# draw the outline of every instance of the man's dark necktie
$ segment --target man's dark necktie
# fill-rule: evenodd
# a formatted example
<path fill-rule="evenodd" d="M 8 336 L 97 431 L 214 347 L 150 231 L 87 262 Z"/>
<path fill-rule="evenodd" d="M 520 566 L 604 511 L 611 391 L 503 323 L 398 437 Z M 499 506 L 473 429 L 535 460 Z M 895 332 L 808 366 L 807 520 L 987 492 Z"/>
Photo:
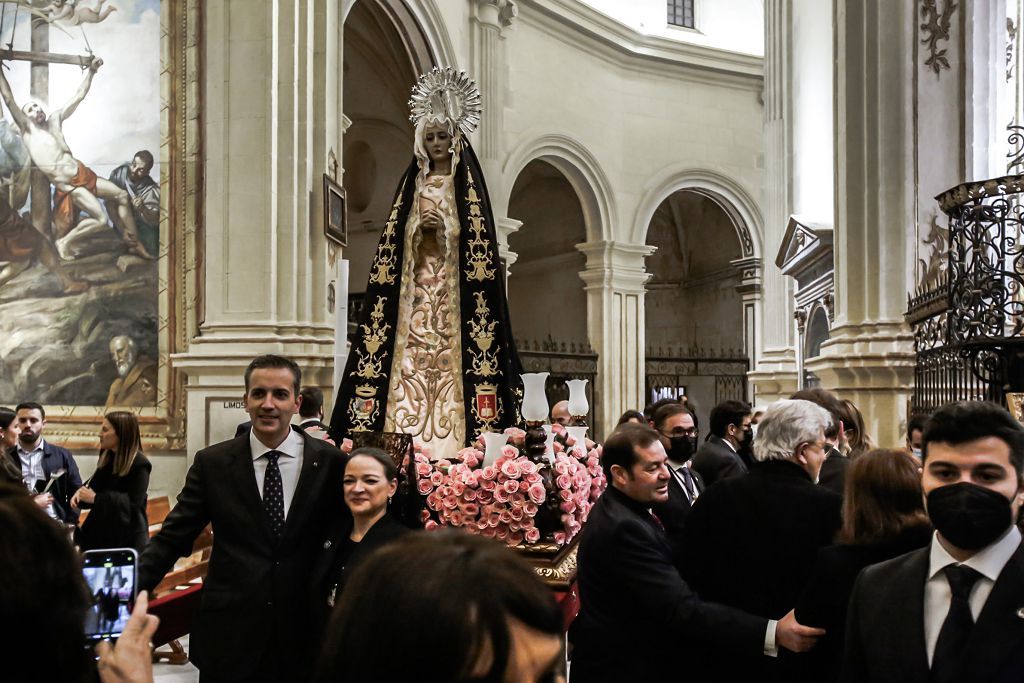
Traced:
<path fill-rule="evenodd" d="M 684 491 L 691 504 L 695 496 L 695 485 L 692 474 L 687 467 L 683 466 L 677 470 L 683 480 L 684 486 Z"/>
<path fill-rule="evenodd" d="M 285 521 L 282 477 L 278 463 L 281 453 L 272 449 L 265 454 L 268 462 L 265 474 L 263 492 L 263 505 L 268 517 L 274 538 L 280 537 Z"/>
<path fill-rule="evenodd" d="M 959 669 L 963 651 L 974 623 L 969 602 L 970 593 L 975 584 L 982 576 L 979 572 L 965 565 L 948 565 L 943 570 L 950 586 L 952 595 L 949 609 L 940 631 L 933 657 L 929 679 L 930 683 L 945 683 L 961 680 Z"/>

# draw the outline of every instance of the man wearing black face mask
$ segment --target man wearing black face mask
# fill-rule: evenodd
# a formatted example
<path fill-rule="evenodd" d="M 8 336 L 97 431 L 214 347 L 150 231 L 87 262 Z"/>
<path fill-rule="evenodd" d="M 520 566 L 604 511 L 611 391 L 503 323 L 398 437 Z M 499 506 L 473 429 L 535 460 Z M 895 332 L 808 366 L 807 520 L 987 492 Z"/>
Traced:
<path fill-rule="evenodd" d="M 924 681 L 931 683 L 1024 681 L 1024 550 L 1019 529 L 1014 524 L 1024 499 L 1024 429 L 1004 408 L 988 402 L 961 402 L 939 409 L 926 423 L 923 436 L 922 483 L 926 507 L 936 533 L 929 547 L 865 569 L 858 578 L 850 603 L 842 681 L 853 683 Z"/>
<path fill-rule="evenodd" d="M 691 506 L 704 490 L 705 485 L 700 475 L 692 469 L 691 459 L 697 449 L 698 431 L 693 413 L 682 403 L 670 403 L 658 409 L 654 417 L 654 425 L 668 456 L 667 465 L 671 475 L 668 500 L 654 505 L 653 509 L 664 525 L 677 564 L 681 563 L 684 552 L 683 545 L 683 529 Z"/>
<path fill-rule="evenodd" d="M 711 437 L 700 446 L 693 460 L 693 469 L 699 473 L 708 487 L 718 481 L 744 475 L 749 470 L 740 455 L 740 449 L 750 447 L 753 435 L 751 424 L 751 407 L 742 401 L 728 400 L 715 406 L 710 413 L 710 423 Z"/>

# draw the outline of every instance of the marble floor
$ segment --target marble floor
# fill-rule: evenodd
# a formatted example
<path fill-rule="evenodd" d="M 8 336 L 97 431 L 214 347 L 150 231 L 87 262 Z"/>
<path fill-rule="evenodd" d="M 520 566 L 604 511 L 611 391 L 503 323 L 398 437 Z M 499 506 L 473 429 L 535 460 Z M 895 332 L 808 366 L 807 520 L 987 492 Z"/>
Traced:
<path fill-rule="evenodd" d="M 164 663 L 155 664 L 153 670 L 155 683 L 196 683 L 199 679 L 199 672 L 190 662 L 183 665 L 172 665 Z M 182 645 L 188 650 L 188 637 L 181 640 Z"/>

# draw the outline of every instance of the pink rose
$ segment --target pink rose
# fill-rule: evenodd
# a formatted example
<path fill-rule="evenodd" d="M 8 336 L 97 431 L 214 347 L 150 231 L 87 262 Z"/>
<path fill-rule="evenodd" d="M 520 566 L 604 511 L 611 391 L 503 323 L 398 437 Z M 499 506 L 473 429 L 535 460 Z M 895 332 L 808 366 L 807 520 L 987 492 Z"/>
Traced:
<path fill-rule="evenodd" d="M 518 491 L 518 482 L 513 480 L 507 480 L 501 485 L 508 494 L 512 494 Z"/>
<path fill-rule="evenodd" d="M 467 503 L 460 508 L 466 516 L 474 518 L 478 516 L 480 509 L 478 505 L 474 503 Z"/>
<path fill-rule="evenodd" d="M 565 440 L 565 444 L 567 448 L 571 448 L 575 446 L 576 442 L 575 438 L 570 435 L 566 435 Z"/>
<path fill-rule="evenodd" d="M 557 492 L 561 501 L 568 501 L 572 499 L 573 495 L 571 491 L 565 489 L 561 489 Z"/>
<path fill-rule="evenodd" d="M 509 459 L 502 464 L 501 468 L 501 472 L 506 476 L 513 479 L 517 479 L 521 474 L 521 470 L 518 463 L 515 460 Z"/>
<path fill-rule="evenodd" d="M 449 495 L 444 497 L 443 502 L 444 507 L 450 510 L 456 508 L 458 504 L 457 498 L 453 495 Z"/>
<path fill-rule="evenodd" d="M 524 512 L 522 507 L 515 507 L 511 509 L 510 513 L 512 520 L 517 522 L 522 520 Z"/>
<path fill-rule="evenodd" d="M 556 544 L 561 545 L 565 545 L 567 538 L 566 534 L 563 532 L 554 532 L 553 536 Z"/>
<path fill-rule="evenodd" d="M 497 512 L 492 512 L 488 517 L 487 523 L 489 527 L 495 528 L 498 527 L 501 522 L 500 516 Z"/>
<path fill-rule="evenodd" d="M 465 490 L 465 484 L 458 480 L 452 482 L 451 486 L 451 490 L 453 494 L 457 496 L 461 496 Z"/>
<path fill-rule="evenodd" d="M 492 464 L 483 468 L 481 476 L 483 480 L 488 481 L 492 481 L 496 480 L 497 476 L 497 470 Z"/>
<path fill-rule="evenodd" d="M 535 483 L 530 486 L 528 491 L 530 499 L 534 504 L 539 505 L 543 503 L 546 497 L 546 492 L 544 486 L 539 483 Z"/>
<path fill-rule="evenodd" d="M 536 472 L 526 475 L 525 481 L 531 484 L 538 483 L 542 483 L 543 479 L 542 475 Z"/>
<path fill-rule="evenodd" d="M 537 472 L 537 465 L 531 461 L 525 458 L 520 458 L 520 467 L 524 475 L 529 475 Z"/>
<path fill-rule="evenodd" d="M 500 540 L 505 541 L 509 538 L 509 531 L 505 528 L 500 527 L 496 529 L 495 537 Z"/>
<path fill-rule="evenodd" d="M 496 537 L 496 529 L 489 527 L 480 531 L 480 535 L 485 537 L 494 538 Z"/>
<path fill-rule="evenodd" d="M 477 500 L 478 496 L 478 490 L 473 488 L 466 488 L 463 494 L 464 500 L 469 501 L 473 501 Z"/>
<path fill-rule="evenodd" d="M 428 477 L 431 475 L 432 469 L 430 465 L 426 463 L 422 462 L 416 462 L 416 474 L 421 477 Z"/>
<path fill-rule="evenodd" d="M 572 481 L 568 474 L 560 474 L 556 479 L 556 484 L 559 489 L 566 490 L 571 487 Z"/>
<path fill-rule="evenodd" d="M 481 531 L 482 531 L 488 528 L 488 523 L 486 519 L 481 518 L 476 521 L 476 528 Z"/>
<path fill-rule="evenodd" d="M 531 483 L 525 480 L 519 481 L 519 487 L 518 487 L 520 492 L 524 492 L 528 491 L 529 487 L 530 487 Z"/>
<path fill-rule="evenodd" d="M 462 511 L 456 510 L 451 511 L 450 519 L 452 526 L 462 526 L 465 520 L 465 517 Z"/>
<path fill-rule="evenodd" d="M 352 440 L 348 438 L 344 438 L 340 447 L 341 451 L 348 453 L 353 449 L 353 444 Z"/>
<path fill-rule="evenodd" d="M 499 503 L 507 503 L 510 498 L 510 494 L 502 487 L 496 487 L 493 492 L 494 500 Z"/>
<path fill-rule="evenodd" d="M 479 504 L 484 505 L 491 503 L 494 499 L 493 492 L 491 491 L 481 490 L 476 492 L 476 499 Z"/>
<path fill-rule="evenodd" d="M 565 426 L 559 423 L 555 423 L 551 425 L 552 427 L 552 432 L 557 436 L 567 435 L 567 432 Z"/>
<path fill-rule="evenodd" d="M 451 461 L 446 459 L 441 459 L 436 462 L 436 467 L 446 470 L 452 466 Z"/>
<path fill-rule="evenodd" d="M 525 514 L 531 517 L 535 516 L 539 509 L 539 504 L 532 502 L 528 502 L 524 504 L 524 510 Z M 532 493 L 531 496 L 532 499 Z"/>
<path fill-rule="evenodd" d="M 522 543 L 524 537 L 523 533 L 517 531 L 510 534 L 508 540 L 508 545 L 512 546 L 516 546 Z"/>
<path fill-rule="evenodd" d="M 474 452 L 466 456 L 463 461 L 467 466 L 472 467 L 477 467 L 481 462 L 479 457 Z"/>
<path fill-rule="evenodd" d="M 492 479 L 485 479 L 481 478 L 480 485 L 479 483 L 481 489 L 486 492 L 494 491 L 496 488 L 496 482 Z"/>
<path fill-rule="evenodd" d="M 576 511 L 576 505 L 572 500 L 560 503 L 560 509 L 564 512 L 568 513 L 572 513 Z"/>
<path fill-rule="evenodd" d="M 525 431 L 515 427 L 510 427 L 505 429 L 503 433 L 509 436 L 509 442 L 517 445 L 523 442 L 525 438 Z"/>
<path fill-rule="evenodd" d="M 564 446 L 557 440 L 553 442 L 553 450 L 555 454 L 561 454 L 564 450 Z"/>
<path fill-rule="evenodd" d="M 422 495 L 427 495 L 431 493 L 433 489 L 433 486 L 430 480 L 426 479 L 420 479 L 417 485 L 417 491 Z"/>
<path fill-rule="evenodd" d="M 569 466 L 567 461 L 563 458 L 558 458 L 554 466 L 555 473 L 559 475 L 566 474 L 569 472 Z"/>
<path fill-rule="evenodd" d="M 522 493 L 517 492 L 510 495 L 510 503 L 514 506 L 518 506 L 520 507 L 525 504 L 526 500 L 526 496 Z"/>
<path fill-rule="evenodd" d="M 509 458 L 516 458 L 519 454 L 517 449 L 513 445 L 507 444 L 502 447 L 502 455 Z"/>
<path fill-rule="evenodd" d="M 511 510 L 505 509 L 501 511 L 499 517 L 501 523 L 508 524 L 513 520 Z"/>
<path fill-rule="evenodd" d="M 425 530 L 430 531 L 439 528 L 439 525 L 433 520 L 428 520 L 424 526 Z"/>
<path fill-rule="evenodd" d="M 430 514 L 428 510 L 425 509 L 420 511 L 420 520 L 421 524 L 425 524 L 430 518 Z"/>
<path fill-rule="evenodd" d="M 433 471 L 430 476 L 430 482 L 435 486 L 439 486 L 443 483 L 444 479 L 444 475 L 439 471 Z"/>
<path fill-rule="evenodd" d="M 541 536 L 539 530 L 535 528 L 530 528 L 525 531 L 524 538 L 529 543 L 535 543 L 539 541 Z"/>

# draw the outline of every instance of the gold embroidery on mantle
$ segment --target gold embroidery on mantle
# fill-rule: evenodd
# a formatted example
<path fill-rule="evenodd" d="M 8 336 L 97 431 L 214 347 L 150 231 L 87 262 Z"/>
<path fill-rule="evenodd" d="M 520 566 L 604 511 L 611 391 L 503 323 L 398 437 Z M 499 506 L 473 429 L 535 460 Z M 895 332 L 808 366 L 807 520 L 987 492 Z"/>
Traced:
<path fill-rule="evenodd" d="M 496 385 L 488 383 L 475 384 L 475 396 L 472 406 L 472 413 L 480 428 L 474 437 L 478 437 L 480 433 L 494 431 L 494 423 L 498 421 L 502 413 L 502 401 L 498 394 Z"/>
<path fill-rule="evenodd" d="M 369 281 L 376 284 L 394 284 L 396 275 L 396 246 L 394 240 L 399 211 L 402 204 L 402 197 L 404 193 L 404 180 L 399 190 L 394 204 L 382 235 L 382 240 L 379 246 L 371 275 Z"/>
<path fill-rule="evenodd" d="M 379 296 L 370 314 L 370 325 L 361 325 L 363 336 L 363 344 L 365 351 L 356 349 L 358 360 L 356 370 L 351 374 L 366 379 L 375 379 L 383 377 L 383 357 L 377 355 L 386 340 L 390 325 L 383 322 L 384 317 L 383 308 L 386 301 L 385 297 Z"/>
<path fill-rule="evenodd" d="M 467 267 L 465 274 L 470 281 L 481 281 L 494 279 L 495 273 L 490 257 L 489 240 L 485 239 L 486 231 L 485 220 L 481 211 L 480 201 L 472 173 L 467 173 L 468 188 L 467 193 L 469 228 L 472 237 L 467 244 Z"/>
<path fill-rule="evenodd" d="M 475 343 L 478 350 L 469 348 L 469 352 L 472 357 L 470 372 L 481 377 L 492 377 L 501 375 L 498 364 L 497 353 L 500 346 L 494 344 L 495 332 L 498 321 L 490 319 L 491 315 L 485 300 L 483 292 L 474 292 L 476 303 L 475 318 L 469 321 L 470 337 Z"/>
<path fill-rule="evenodd" d="M 348 411 L 353 431 L 370 431 L 378 412 L 378 402 L 375 397 L 376 393 L 375 387 L 370 384 L 362 384 L 355 389 L 355 396 L 350 400 Z"/>

